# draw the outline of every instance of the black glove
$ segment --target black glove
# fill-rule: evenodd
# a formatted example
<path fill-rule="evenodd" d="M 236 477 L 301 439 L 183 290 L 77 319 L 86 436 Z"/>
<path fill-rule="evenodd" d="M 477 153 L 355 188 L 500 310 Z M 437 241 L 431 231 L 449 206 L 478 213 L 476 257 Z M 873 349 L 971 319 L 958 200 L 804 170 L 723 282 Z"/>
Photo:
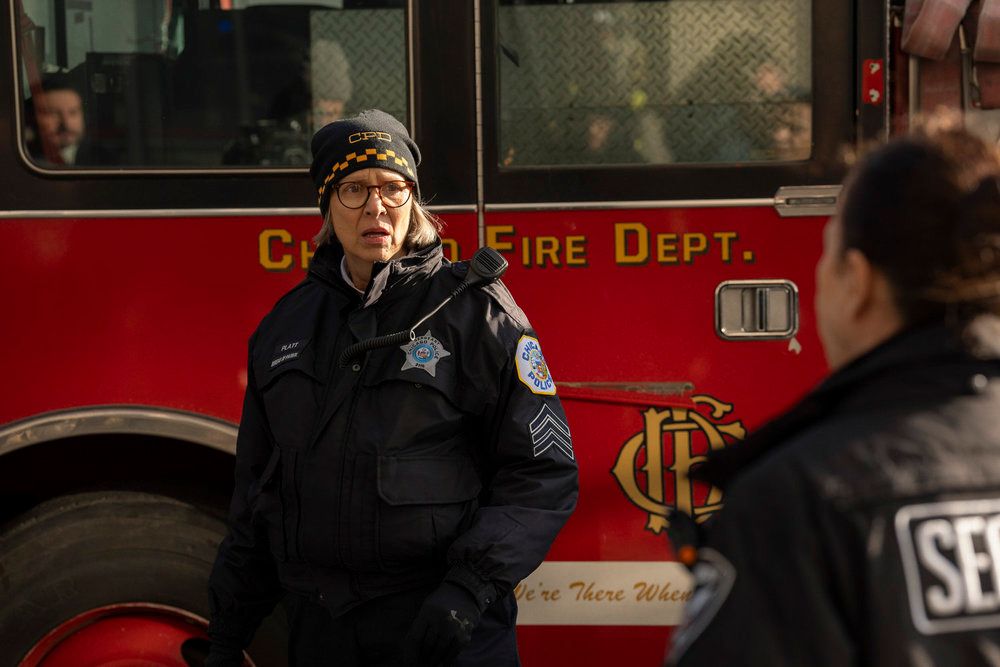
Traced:
<path fill-rule="evenodd" d="M 425 600 L 404 640 L 402 651 L 407 664 L 428 665 L 449 664 L 471 640 L 473 630 L 479 623 L 481 612 L 472 594 L 461 587 L 446 581 L 431 593 Z"/>

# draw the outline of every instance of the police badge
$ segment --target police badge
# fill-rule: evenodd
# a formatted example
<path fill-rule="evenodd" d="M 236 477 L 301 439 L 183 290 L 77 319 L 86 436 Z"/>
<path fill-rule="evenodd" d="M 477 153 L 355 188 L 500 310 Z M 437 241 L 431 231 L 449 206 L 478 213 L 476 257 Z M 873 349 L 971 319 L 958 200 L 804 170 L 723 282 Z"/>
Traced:
<path fill-rule="evenodd" d="M 401 346 L 400 349 L 404 352 L 406 359 L 400 370 L 416 368 L 422 369 L 432 376 L 436 377 L 436 364 L 440 359 L 451 355 L 435 337 L 431 336 L 429 329 L 425 334 Z"/>

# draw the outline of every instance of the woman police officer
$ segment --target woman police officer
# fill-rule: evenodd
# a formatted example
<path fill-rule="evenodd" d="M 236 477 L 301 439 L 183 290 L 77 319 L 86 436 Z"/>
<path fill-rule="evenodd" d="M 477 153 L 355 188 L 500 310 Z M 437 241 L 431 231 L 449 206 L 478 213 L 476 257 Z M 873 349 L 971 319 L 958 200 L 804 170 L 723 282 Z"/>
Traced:
<path fill-rule="evenodd" d="M 434 312 L 469 277 L 469 265 L 444 260 L 436 220 L 416 201 L 418 149 L 398 120 L 376 109 L 324 126 L 312 139 L 312 171 L 324 220 L 307 278 L 279 301 L 250 338 L 247 389 L 237 445 L 236 479 L 227 534 L 210 578 L 212 665 L 236 665 L 260 622 L 287 593 L 291 630 L 289 655 L 292 665 L 371 665 L 424 664 L 517 665 L 512 587 L 538 565 L 576 504 L 577 472 L 565 416 L 533 330 L 503 285 L 497 282 L 463 291 Z M 381 336 L 409 329 L 411 334 L 387 347 Z"/>

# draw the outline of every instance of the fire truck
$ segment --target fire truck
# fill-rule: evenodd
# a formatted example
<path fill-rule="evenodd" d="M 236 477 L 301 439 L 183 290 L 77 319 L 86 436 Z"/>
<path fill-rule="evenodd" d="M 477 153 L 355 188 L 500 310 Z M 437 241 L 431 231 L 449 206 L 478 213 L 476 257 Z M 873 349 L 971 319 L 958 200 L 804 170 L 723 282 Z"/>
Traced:
<path fill-rule="evenodd" d="M 207 575 L 224 531 L 250 332 L 278 298 L 305 277 L 320 221 L 307 171 L 311 132 L 333 119 L 375 106 L 403 119 L 422 150 L 421 195 L 444 223 L 444 250 L 451 260 L 468 259 L 480 245 L 496 248 L 511 264 L 504 279 L 541 337 L 572 431 L 581 484 L 578 508 L 538 570 L 516 587 L 523 664 L 658 664 L 692 588 L 666 537 L 673 508 L 704 522 L 726 501 L 719 489 L 691 486 L 685 474 L 711 450 L 731 446 L 809 389 L 826 371 L 813 320 L 813 272 L 824 223 L 836 206 L 846 149 L 885 139 L 920 111 L 941 103 L 959 107 L 989 133 L 987 65 L 976 60 L 969 20 L 937 31 L 944 53 L 917 55 L 903 51 L 903 26 L 941 3 L 798 0 L 315 0 L 10 0 L 0 14 L 0 250 L 0 370 L 0 662 L 24 667 L 93 664 L 195 665 L 206 645 Z M 284 665 L 285 626 L 280 606 L 258 633 L 247 655 L 257 666 Z"/>

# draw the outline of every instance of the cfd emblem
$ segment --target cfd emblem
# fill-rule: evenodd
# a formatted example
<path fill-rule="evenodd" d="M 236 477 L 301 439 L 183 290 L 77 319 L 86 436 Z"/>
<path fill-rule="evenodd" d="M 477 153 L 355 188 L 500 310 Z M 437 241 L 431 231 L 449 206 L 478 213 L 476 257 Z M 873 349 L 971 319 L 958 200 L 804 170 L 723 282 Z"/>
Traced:
<path fill-rule="evenodd" d="M 691 396 L 698 409 L 676 407 L 663 409 L 649 408 L 643 412 L 644 430 L 630 438 L 624 445 L 611 472 L 630 501 L 648 514 L 647 529 L 657 534 L 668 526 L 667 513 L 672 506 L 702 522 L 722 506 L 722 491 L 714 486 L 700 493 L 686 475 L 692 467 L 704 460 L 708 450 L 721 449 L 734 441 L 744 439 L 747 431 L 740 420 L 724 422 L 719 421 L 733 410 L 733 406 L 706 395 Z"/>

